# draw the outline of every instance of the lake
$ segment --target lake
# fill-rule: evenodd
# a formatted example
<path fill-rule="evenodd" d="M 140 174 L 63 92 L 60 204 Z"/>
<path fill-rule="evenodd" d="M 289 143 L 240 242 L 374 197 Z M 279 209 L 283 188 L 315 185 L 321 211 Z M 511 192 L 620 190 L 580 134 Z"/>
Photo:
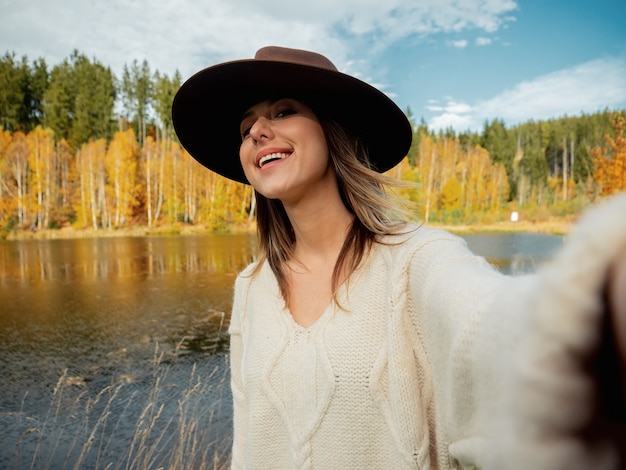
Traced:
<path fill-rule="evenodd" d="M 228 458 L 231 428 L 231 400 L 228 384 L 227 333 L 233 284 L 236 274 L 256 257 L 256 241 L 252 234 L 134 237 L 34 241 L 0 241 L 0 468 L 153 468 L 176 466 L 180 468 L 219 468 Z M 476 234 L 464 236 L 472 250 L 490 260 L 501 271 L 512 274 L 533 271 L 562 245 L 562 236 L 516 233 L 512 234 Z"/>

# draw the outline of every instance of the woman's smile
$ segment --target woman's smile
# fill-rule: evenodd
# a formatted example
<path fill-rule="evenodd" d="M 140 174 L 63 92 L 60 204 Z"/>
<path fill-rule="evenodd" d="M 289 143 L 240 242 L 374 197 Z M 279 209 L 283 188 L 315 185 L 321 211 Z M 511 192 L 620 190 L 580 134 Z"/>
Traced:
<path fill-rule="evenodd" d="M 292 152 L 290 151 L 284 151 L 269 149 L 265 149 L 257 154 L 257 165 L 260 169 L 266 167 L 266 166 L 270 167 L 274 164 L 279 162 L 291 156 Z"/>

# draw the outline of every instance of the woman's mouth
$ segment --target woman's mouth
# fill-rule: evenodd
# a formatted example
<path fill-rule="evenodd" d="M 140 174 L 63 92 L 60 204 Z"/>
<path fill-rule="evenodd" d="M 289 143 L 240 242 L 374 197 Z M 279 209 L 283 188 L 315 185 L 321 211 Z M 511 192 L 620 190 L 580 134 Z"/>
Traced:
<path fill-rule="evenodd" d="M 289 153 L 279 152 L 274 152 L 276 153 L 272 153 L 265 155 L 258 160 L 257 164 L 259 168 L 262 168 L 264 165 L 273 161 L 281 160 L 286 158 L 290 155 Z"/>

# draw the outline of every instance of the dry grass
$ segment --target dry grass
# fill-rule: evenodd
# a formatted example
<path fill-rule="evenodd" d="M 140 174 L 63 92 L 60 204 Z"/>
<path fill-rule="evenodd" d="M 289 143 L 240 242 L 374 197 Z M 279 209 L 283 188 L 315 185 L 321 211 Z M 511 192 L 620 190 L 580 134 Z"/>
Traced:
<path fill-rule="evenodd" d="M 57 239 L 113 238 L 116 237 L 139 237 L 157 235 L 191 235 L 216 233 L 215 229 L 201 225 L 181 224 L 161 225 L 150 228 L 146 226 L 132 226 L 110 229 L 76 228 L 69 226 L 58 229 L 50 229 L 40 230 L 32 232 L 28 230 L 13 230 L 6 235 L 6 240 L 25 240 L 36 239 L 40 240 Z M 254 233 L 256 227 L 252 224 L 241 224 L 228 227 L 227 233 Z"/>
<path fill-rule="evenodd" d="M 444 229 L 454 233 L 462 234 L 475 233 L 500 232 L 514 232 L 537 233 L 555 235 L 564 235 L 568 233 L 575 222 L 575 217 L 555 217 L 539 221 L 525 220 L 514 222 L 508 221 L 486 224 L 462 225 L 451 225 L 429 224 L 430 226 Z"/>
<path fill-rule="evenodd" d="M 228 368 L 223 365 L 214 366 L 208 373 L 199 374 L 196 365 L 192 366 L 187 383 L 178 384 L 167 378 L 172 368 L 160 365 L 160 358 L 155 358 L 156 364 L 151 383 L 142 391 L 132 389 L 133 384 L 122 379 L 91 396 L 88 388 L 82 386 L 64 372 L 54 388 L 47 411 L 43 416 L 29 416 L 28 410 L 22 410 L 20 431 L 14 442 L 3 442 L 3 447 L 13 446 L 7 468 L 54 469 L 117 469 L 136 470 L 159 469 L 224 469 L 229 467 L 231 441 L 230 426 L 220 421 L 222 401 L 230 397 L 227 393 Z"/>

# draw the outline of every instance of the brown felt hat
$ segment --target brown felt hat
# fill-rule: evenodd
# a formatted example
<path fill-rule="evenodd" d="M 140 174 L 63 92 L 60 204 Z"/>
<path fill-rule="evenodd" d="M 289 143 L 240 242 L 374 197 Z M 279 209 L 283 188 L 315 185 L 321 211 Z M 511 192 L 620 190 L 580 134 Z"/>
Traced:
<path fill-rule="evenodd" d="M 187 80 L 178 91 L 173 101 L 172 112 L 174 128 L 183 147 L 202 165 L 228 178 L 244 183 L 248 183 L 240 163 L 239 150 L 241 139 L 239 128 L 242 115 L 251 106 L 266 99 L 292 98 L 304 100 L 316 113 L 332 118 L 361 140 L 367 147 L 371 164 L 376 171 L 384 172 L 398 164 L 408 152 L 412 137 L 411 125 L 403 111 L 385 94 L 363 81 L 338 71 L 331 61 L 319 54 L 302 50 L 271 46 L 258 50 L 254 58 L 223 63 L 201 70 Z"/>

